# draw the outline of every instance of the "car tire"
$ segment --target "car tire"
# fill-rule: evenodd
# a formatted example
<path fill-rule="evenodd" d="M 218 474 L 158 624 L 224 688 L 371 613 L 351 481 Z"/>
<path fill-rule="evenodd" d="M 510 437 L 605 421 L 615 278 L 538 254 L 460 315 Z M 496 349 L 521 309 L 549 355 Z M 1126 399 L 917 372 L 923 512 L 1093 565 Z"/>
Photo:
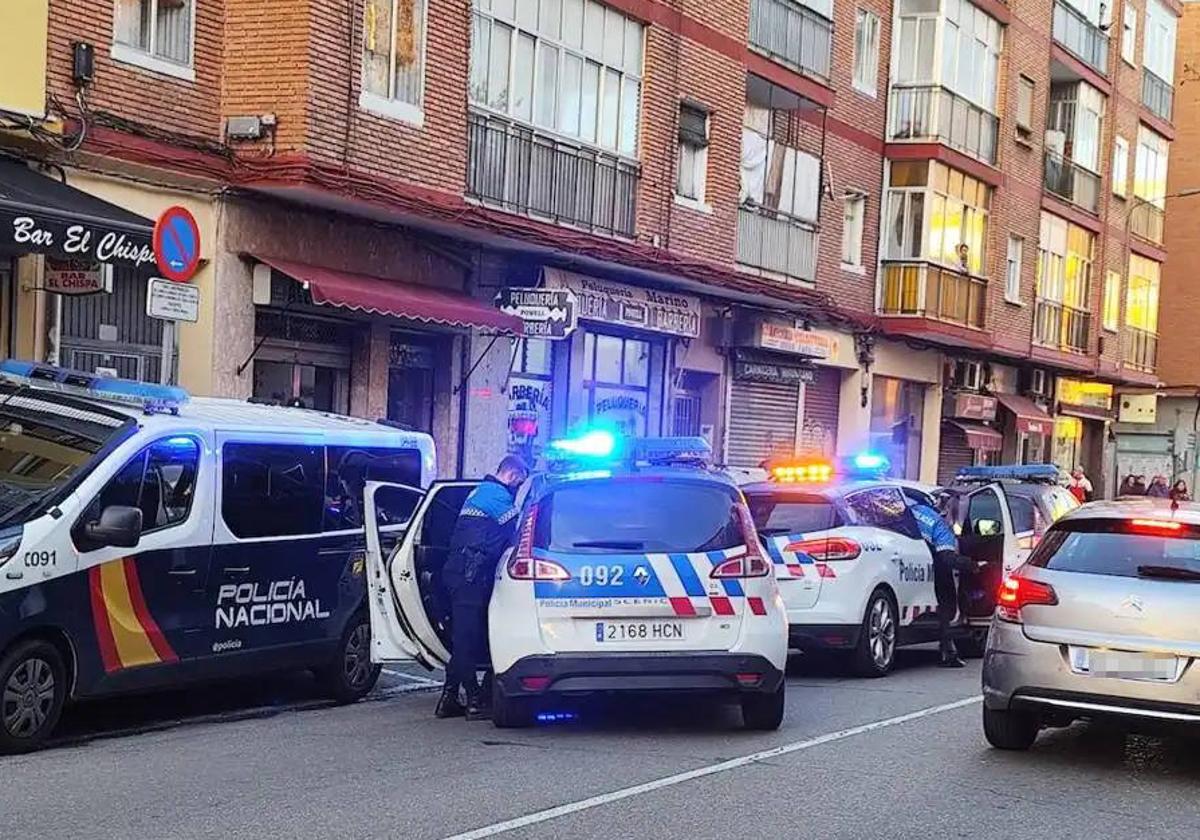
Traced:
<path fill-rule="evenodd" d="M 0 754 L 24 753 L 40 748 L 57 724 L 66 700 L 67 686 L 67 671 L 62 655 L 52 643 L 41 639 L 22 642 L 10 649 L 0 660 Z"/>
<path fill-rule="evenodd" d="M 966 635 L 957 638 L 954 643 L 959 655 L 966 659 L 978 659 L 984 656 L 989 631 L 988 627 L 968 627 Z"/>
<path fill-rule="evenodd" d="M 356 702 L 366 696 L 375 687 L 382 667 L 371 663 L 371 638 L 369 617 L 364 613 L 355 615 L 349 622 L 340 641 L 334 662 L 318 671 L 318 677 L 325 692 L 338 703 L 345 704 Z"/>
<path fill-rule="evenodd" d="M 1003 750 L 1022 751 L 1029 749 L 1035 741 L 1041 727 L 1038 718 L 1030 712 L 1018 710 L 997 710 L 989 708 L 985 705 L 983 709 L 983 725 L 985 737 L 992 747 Z"/>
<path fill-rule="evenodd" d="M 758 731 L 774 731 L 779 729 L 783 721 L 785 709 L 785 681 L 781 680 L 779 687 L 774 692 L 745 695 L 741 700 L 741 707 L 744 727 L 749 730 Z"/>
<path fill-rule="evenodd" d="M 854 670 L 858 675 L 870 678 L 880 678 L 890 673 L 894 665 L 898 625 L 896 605 L 890 595 L 884 588 L 877 588 L 868 600 L 858 641 L 853 658 Z"/>
<path fill-rule="evenodd" d="M 493 724 L 496 728 L 504 729 L 525 728 L 532 726 L 536 718 L 537 704 L 534 699 L 521 697 L 509 697 L 503 691 L 498 680 L 493 679 L 492 686 L 492 707 L 491 711 Z"/>

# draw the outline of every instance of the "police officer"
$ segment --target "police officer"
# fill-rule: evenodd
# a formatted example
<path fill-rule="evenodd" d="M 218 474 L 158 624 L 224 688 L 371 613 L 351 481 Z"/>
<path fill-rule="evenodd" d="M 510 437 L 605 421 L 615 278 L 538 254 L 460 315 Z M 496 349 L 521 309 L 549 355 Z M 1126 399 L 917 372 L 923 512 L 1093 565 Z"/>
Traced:
<path fill-rule="evenodd" d="M 930 548 L 933 557 L 935 593 L 938 604 L 940 667 L 951 668 L 962 668 L 965 664 L 959 657 L 953 643 L 951 627 L 958 610 L 958 594 L 954 572 L 964 564 L 958 552 L 958 542 L 955 533 L 940 513 L 929 505 L 915 504 L 911 510 L 918 524 L 922 538 Z"/>
<path fill-rule="evenodd" d="M 435 713 L 438 718 L 464 716 L 470 719 L 484 719 L 487 714 L 476 676 L 477 667 L 486 649 L 487 633 L 487 606 L 491 595 L 497 563 L 514 536 L 518 512 L 515 502 L 517 490 L 528 476 L 529 470 L 524 461 L 514 454 L 503 458 L 494 475 L 489 475 L 467 498 L 456 522 L 443 575 L 451 603 L 451 657 L 446 670 L 446 680 Z M 460 689 L 466 694 L 466 708 L 459 696 Z"/>

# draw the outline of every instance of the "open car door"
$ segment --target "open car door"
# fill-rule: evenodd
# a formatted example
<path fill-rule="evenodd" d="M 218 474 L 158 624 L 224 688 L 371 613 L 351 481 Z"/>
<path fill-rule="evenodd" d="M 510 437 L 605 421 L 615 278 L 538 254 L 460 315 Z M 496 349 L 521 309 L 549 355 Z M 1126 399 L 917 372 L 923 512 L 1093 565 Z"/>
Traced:
<path fill-rule="evenodd" d="M 959 509 L 962 513 L 959 553 L 978 563 L 977 571 L 962 573 L 960 583 L 960 594 L 965 614 L 970 622 L 984 624 L 990 622 L 995 606 L 995 599 L 1008 563 L 1016 556 L 1017 542 L 1013 529 L 1013 522 L 1001 485 L 991 484 L 972 491 L 961 500 Z"/>
<path fill-rule="evenodd" d="M 397 499 L 397 494 L 413 493 L 415 488 L 369 481 L 365 488 L 364 512 L 367 525 L 367 596 L 372 636 L 371 662 L 379 664 L 414 660 L 431 669 L 445 666 L 449 659 L 449 602 L 442 585 L 442 568 L 447 558 L 453 529 L 465 499 L 478 482 L 453 481 L 434 483 L 419 501 L 403 537 L 390 552 L 386 550 L 377 512 Z"/>

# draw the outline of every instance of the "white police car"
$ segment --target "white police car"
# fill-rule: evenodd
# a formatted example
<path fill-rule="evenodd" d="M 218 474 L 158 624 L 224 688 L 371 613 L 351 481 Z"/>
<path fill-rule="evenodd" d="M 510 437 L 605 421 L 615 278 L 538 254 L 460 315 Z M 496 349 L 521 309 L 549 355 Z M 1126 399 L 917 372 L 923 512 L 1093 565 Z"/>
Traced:
<path fill-rule="evenodd" d="M 933 504 L 934 487 L 876 477 L 887 470 L 886 460 L 869 454 L 841 462 L 840 469 L 826 460 L 774 466 L 771 480 L 742 487 L 763 544 L 772 560 L 787 613 L 790 646 L 809 652 L 834 652 L 850 658 L 859 674 L 876 677 L 885 675 L 893 668 L 896 646 L 936 641 L 938 631 L 931 554 L 908 507 L 916 503 Z"/>
<path fill-rule="evenodd" d="M 625 458 L 612 451 L 621 444 L 605 433 L 592 433 L 554 447 L 570 456 L 572 470 L 536 474 L 525 488 L 516 542 L 499 562 L 489 615 L 494 723 L 499 727 L 524 726 L 552 712 L 550 697 L 631 691 L 712 693 L 738 698 L 747 728 L 777 729 L 783 717 L 787 650 L 785 616 L 769 560 L 763 554 L 744 498 L 730 478 L 701 462 L 709 448 L 702 438 L 633 441 Z M 386 557 L 373 528 L 368 527 L 368 579 L 374 662 L 383 663 L 414 658 L 428 666 L 444 666 L 449 657 L 445 596 L 439 583 L 455 519 L 474 482 L 437 482 L 424 497 L 402 542 Z M 367 514 L 390 494 L 411 491 L 372 483 L 366 491 Z"/>

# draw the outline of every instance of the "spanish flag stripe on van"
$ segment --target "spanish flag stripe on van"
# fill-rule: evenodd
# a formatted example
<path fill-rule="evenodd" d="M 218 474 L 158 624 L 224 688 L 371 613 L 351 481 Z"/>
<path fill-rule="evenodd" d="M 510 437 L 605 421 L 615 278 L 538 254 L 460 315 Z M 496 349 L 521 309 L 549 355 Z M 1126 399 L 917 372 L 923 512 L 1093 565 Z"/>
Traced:
<path fill-rule="evenodd" d="M 148 609 L 137 576 L 136 567 L 132 558 L 122 558 L 89 569 L 92 597 L 93 616 L 99 646 L 106 671 L 110 673 L 120 669 L 176 661 L 177 658 Z"/>

